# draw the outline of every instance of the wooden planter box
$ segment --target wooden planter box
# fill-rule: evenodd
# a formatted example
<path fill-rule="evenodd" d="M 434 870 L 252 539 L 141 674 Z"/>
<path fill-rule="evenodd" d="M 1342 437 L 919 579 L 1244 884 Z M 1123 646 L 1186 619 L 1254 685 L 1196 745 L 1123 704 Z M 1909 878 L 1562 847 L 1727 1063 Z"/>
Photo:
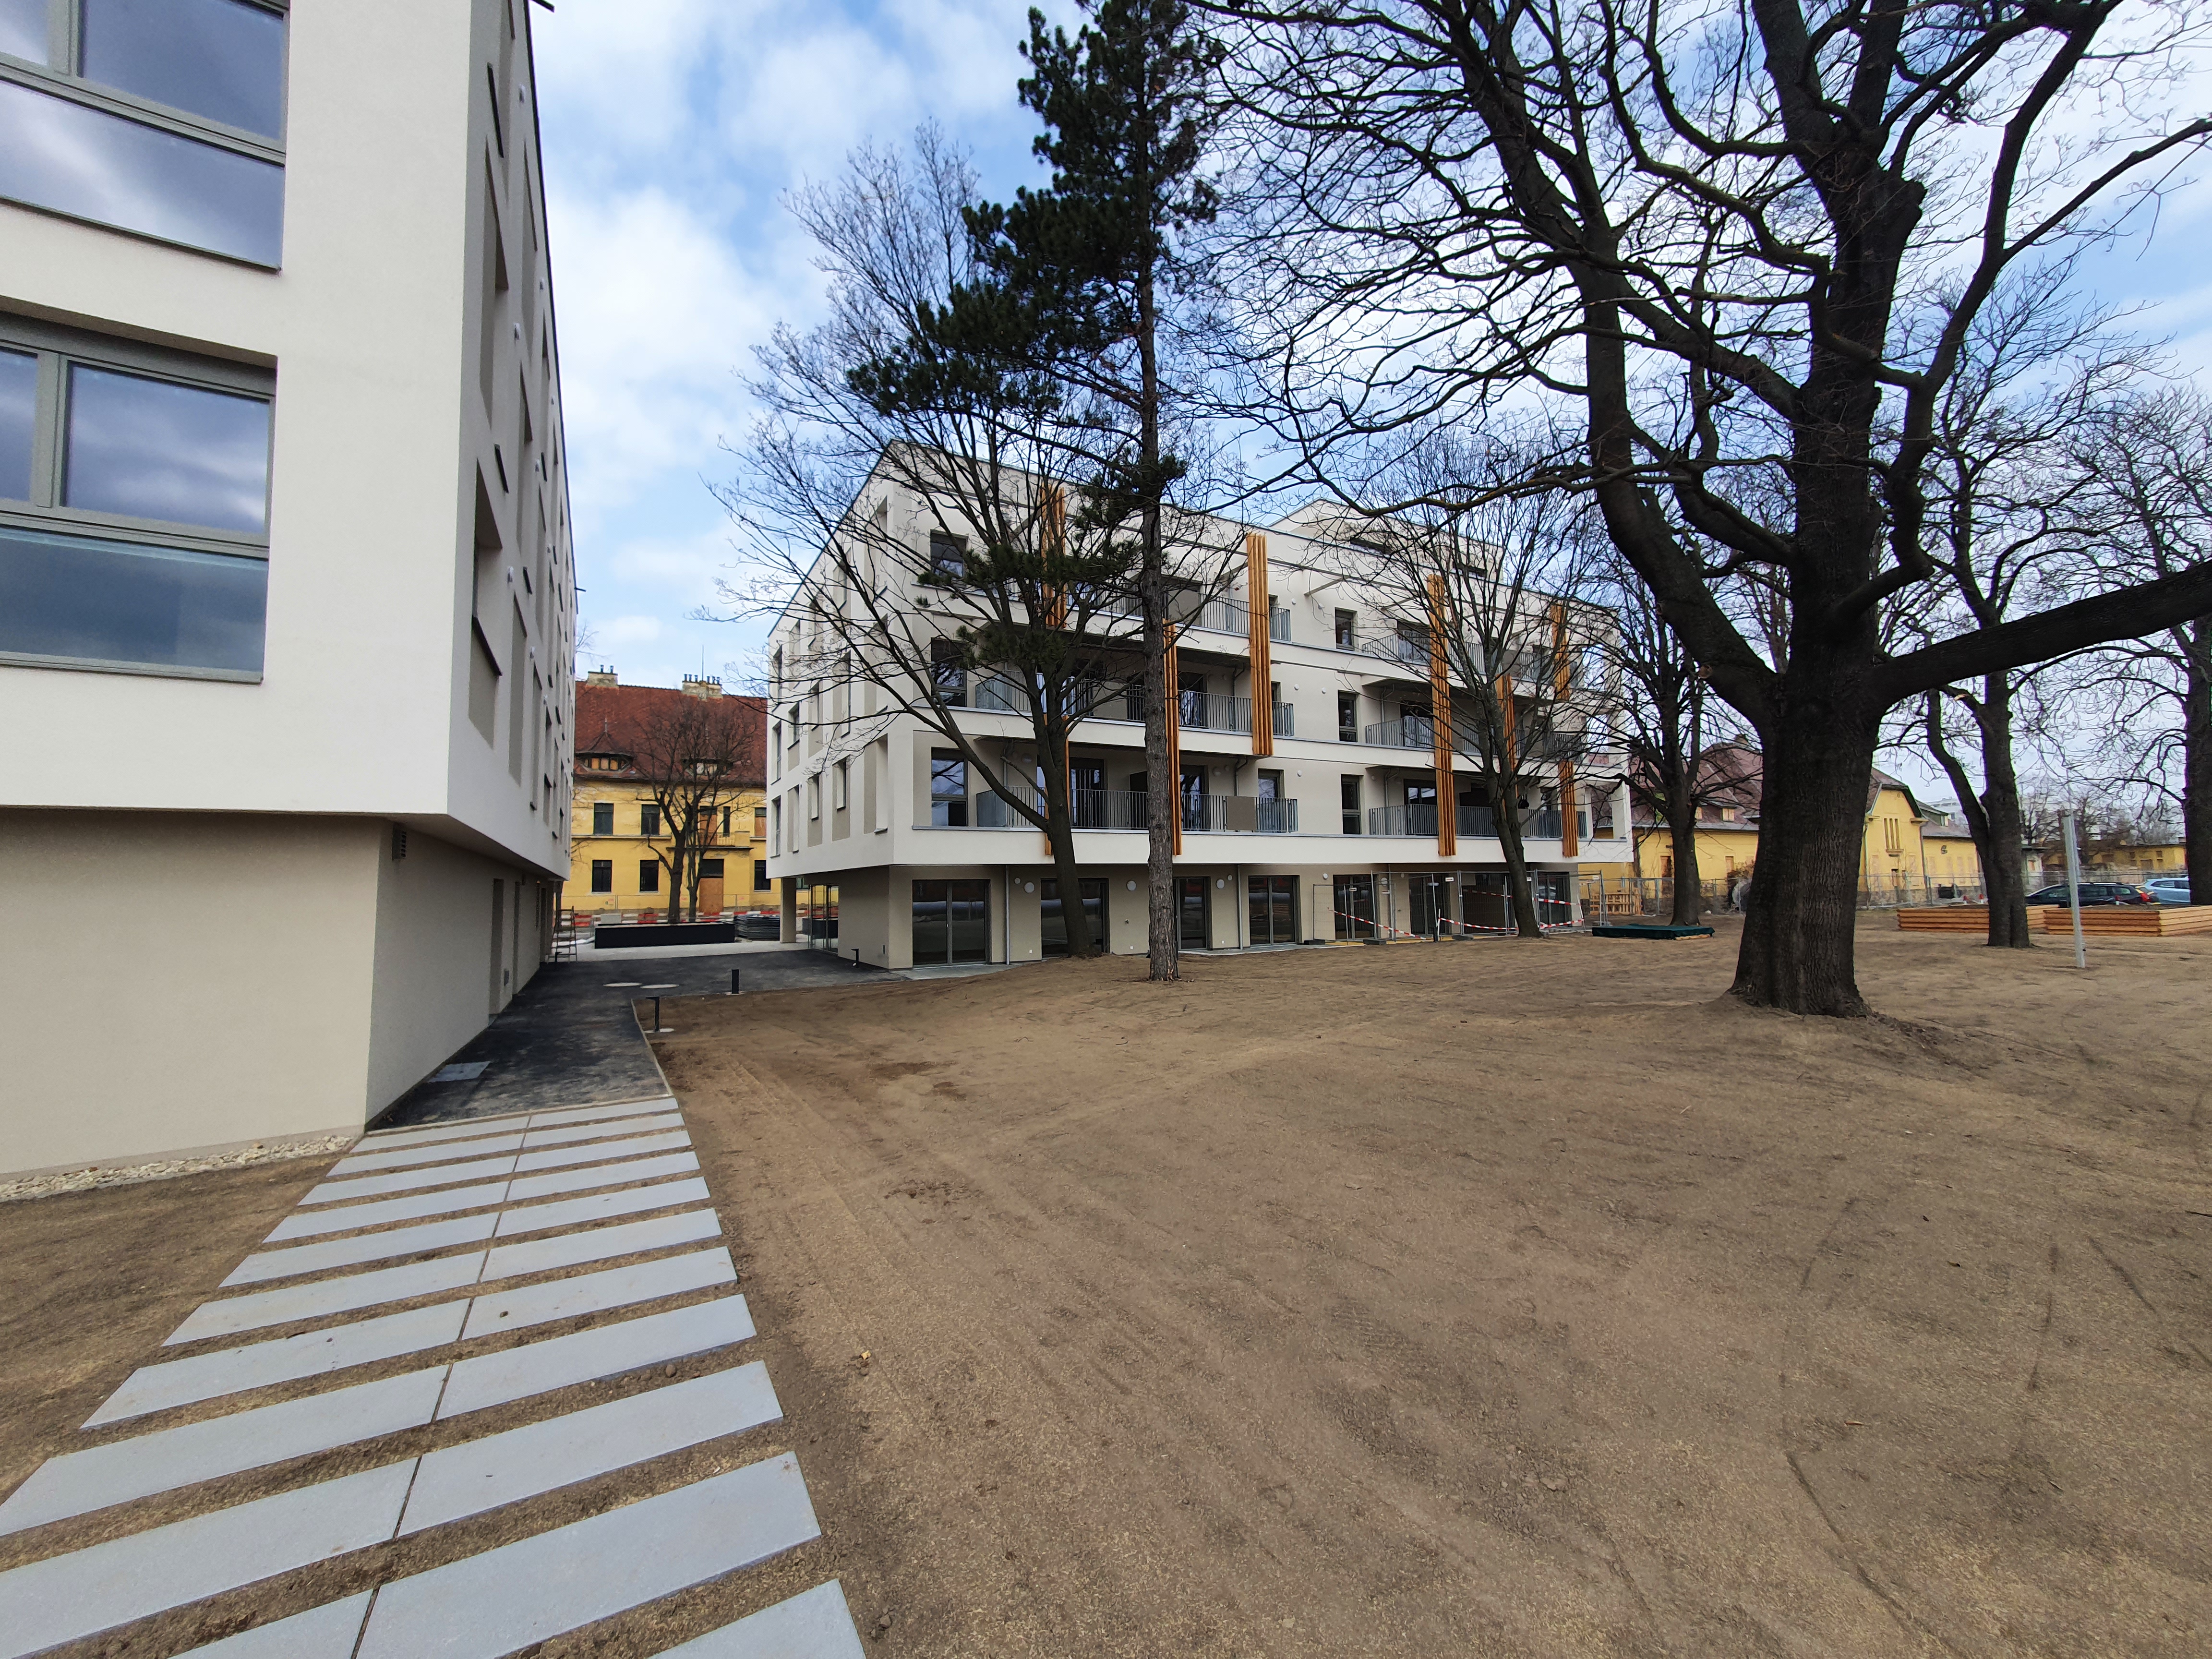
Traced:
<path fill-rule="evenodd" d="M 1941 907 L 1901 908 L 1897 911 L 1897 924 L 1899 931 L 1961 934 L 1986 937 L 1988 927 L 1987 906 L 1959 905 Z"/>
<path fill-rule="evenodd" d="M 2083 935 L 2103 937 L 2174 937 L 2212 933 L 2212 907 L 2159 905 L 2084 906 L 2081 913 Z M 2071 934 L 2071 912 L 2063 906 L 2041 907 L 2043 932 L 2052 934 Z"/>

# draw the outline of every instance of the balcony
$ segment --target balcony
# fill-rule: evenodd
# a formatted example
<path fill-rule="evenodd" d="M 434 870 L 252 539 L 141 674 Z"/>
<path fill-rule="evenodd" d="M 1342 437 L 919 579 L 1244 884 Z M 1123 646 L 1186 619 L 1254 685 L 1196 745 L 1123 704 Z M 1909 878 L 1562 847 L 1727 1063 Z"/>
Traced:
<path fill-rule="evenodd" d="M 1369 836 L 1433 838 L 1437 833 L 1437 807 L 1433 802 L 1368 808 L 1368 832 Z M 1455 835 L 1470 838 L 1495 838 L 1497 830 L 1491 807 L 1484 804 L 1459 803 L 1455 807 Z"/>
<path fill-rule="evenodd" d="M 1250 699 L 1185 691 L 1179 694 L 1179 724 L 1184 731 L 1249 733 L 1252 730 L 1252 704 Z"/>
<path fill-rule="evenodd" d="M 1189 625 L 1193 629 L 1236 635 L 1249 639 L 1250 614 L 1248 602 L 1225 598 L 1205 602 Z M 1270 604 L 1268 617 L 1268 635 L 1273 641 L 1291 642 L 1290 614 L 1289 611 Z"/>
<path fill-rule="evenodd" d="M 1272 728 L 1273 735 L 1279 738 L 1295 738 L 1294 707 L 1287 704 L 1276 704 L 1272 706 Z"/>
<path fill-rule="evenodd" d="M 1194 833 L 1297 834 L 1297 803 L 1294 800 L 1262 800 L 1252 797 L 1192 796 L 1182 798 L 1182 829 Z M 1079 831 L 1147 831 L 1149 794 L 1139 791 L 1077 789 L 1070 795 L 1072 825 Z M 975 798 L 975 826 L 986 829 L 1030 828 L 1035 827 L 997 793 L 985 792 Z M 1042 796 L 1025 790 L 1023 799 L 1042 817 L 1045 810 Z"/>
<path fill-rule="evenodd" d="M 1407 716 L 1365 726 L 1363 731 L 1363 741 L 1369 745 L 1426 750 L 1432 750 L 1435 744 L 1435 725 L 1431 717 Z"/>

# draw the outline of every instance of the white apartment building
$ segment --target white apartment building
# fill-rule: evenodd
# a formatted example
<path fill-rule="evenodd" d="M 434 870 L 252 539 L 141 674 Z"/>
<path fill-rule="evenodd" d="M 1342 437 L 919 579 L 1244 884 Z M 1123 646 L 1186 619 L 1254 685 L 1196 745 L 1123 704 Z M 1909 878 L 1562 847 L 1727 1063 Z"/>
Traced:
<path fill-rule="evenodd" d="M 289 5 L 279 0 L 0 0 L 0 703 L 9 735 L 0 801 L 0 1170 L 58 1169 L 358 1128 L 471 1039 L 533 974 L 568 863 L 574 581 L 527 0 L 404 0 Z"/>
<path fill-rule="evenodd" d="M 1463 754 L 1440 775 L 1432 714 L 1437 676 L 1465 692 L 1440 660 L 1382 617 L 1382 592 L 1358 574 L 1364 551 L 1329 539 L 1323 515 L 1301 512 L 1262 530 L 1215 521 L 1199 539 L 1245 550 L 1230 591 L 1200 605 L 1176 636 L 1170 721 L 1182 789 L 1175 901 L 1183 949 L 1221 951 L 1289 943 L 1464 936 L 1510 928 L 1504 860 L 1487 800 Z M 1034 959 L 1066 948 L 1048 837 L 985 788 L 947 738 L 863 675 L 822 676 L 838 629 L 812 611 L 836 604 L 846 574 L 819 563 L 771 636 L 769 876 L 781 892 L 786 939 L 813 937 L 877 966 Z M 1094 933 L 1116 954 L 1145 951 L 1147 924 L 1146 770 L 1141 703 L 1133 693 L 1100 696 L 1069 743 L 1078 858 Z M 1582 784 L 1560 766 L 1517 808 L 1544 919 L 1578 920 L 1578 871 L 1632 872 L 1628 794 L 1618 764 L 1588 767 Z M 933 514 L 914 490 L 878 472 L 850 510 L 911 547 L 912 556 L 879 562 L 870 590 L 922 635 L 958 612 L 914 576 L 930 568 Z M 1018 688 L 984 672 L 963 676 L 958 725 L 1018 776 L 1035 765 L 1035 737 Z"/>

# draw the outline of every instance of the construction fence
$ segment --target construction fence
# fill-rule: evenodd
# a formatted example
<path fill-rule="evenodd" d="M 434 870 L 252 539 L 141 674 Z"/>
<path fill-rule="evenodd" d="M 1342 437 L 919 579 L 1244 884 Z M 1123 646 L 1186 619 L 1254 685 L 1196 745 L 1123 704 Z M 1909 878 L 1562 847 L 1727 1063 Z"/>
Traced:
<path fill-rule="evenodd" d="M 1578 878 L 1580 905 L 1587 920 L 1666 919 L 1673 914 L 1676 883 L 1672 878 L 1602 877 L 1584 876 Z M 1981 880 L 1937 882 L 1903 876 L 1862 878 L 1857 895 L 1858 908 L 1870 910 L 1985 902 L 1986 894 Z M 1739 909 L 1748 890 L 1749 875 L 1742 873 L 1733 878 L 1699 881 L 1702 911 L 1727 912 Z"/>

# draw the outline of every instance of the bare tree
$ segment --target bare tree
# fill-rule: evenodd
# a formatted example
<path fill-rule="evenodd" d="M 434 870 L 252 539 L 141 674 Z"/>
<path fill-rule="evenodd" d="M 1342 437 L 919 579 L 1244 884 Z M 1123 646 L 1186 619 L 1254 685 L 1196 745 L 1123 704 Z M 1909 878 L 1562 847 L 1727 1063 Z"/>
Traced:
<path fill-rule="evenodd" d="M 1587 665 L 1608 629 L 1604 611 L 1588 602 L 1580 540 L 1573 533 L 1576 503 L 1559 492 L 1516 493 L 1503 486 L 1532 469 L 1532 447 L 1510 439 L 1471 438 L 1437 427 L 1419 430 L 1358 485 L 1353 499 L 1369 503 L 1349 525 L 1343 573 L 1377 594 L 1380 635 L 1362 643 L 1397 657 L 1429 684 L 1428 712 L 1397 734 L 1401 744 L 1425 740 L 1435 757 L 1434 808 L 1441 833 L 1450 813 L 1452 834 L 1496 835 L 1505 862 L 1510 912 L 1519 937 L 1542 937 L 1526 846 L 1533 825 L 1557 838 L 1563 814 L 1572 812 L 1573 769 L 1599 726 Z M 1454 767 L 1462 759 L 1473 768 L 1468 799 L 1459 799 Z"/>
<path fill-rule="evenodd" d="M 769 614 L 796 620 L 771 673 L 777 697 L 812 701 L 815 726 L 832 725 L 830 764 L 861 751 L 896 712 L 921 720 L 988 791 L 988 807 L 1044 831 L 1056 872 L 1071 955 L 1097 951 L 1082 903 L 1073 836 L 1079 823 L 1106 828 L 1110 802 L 1073 798 L 1067 749 L 1074 725 L 1110 698 L 1124 704 L 1144 674 L 1134 547 L 1080 467 L 1081 414 L 1049 379 L 988 348 L 947 354 L 937 343 L 943 307 L 979 273 L 965 214 L 975 195 L 969 166 L 926 125 L 916 135 L 914 160 L 867 148 L 856 152 L 841 184 L 799 191 L 790 205 L 814 237 L 831 283 L 830 320 L 805 333 L 780 328 L 751 390 L 768 410 L 720 498 L 745 537 L 751 563 L 744 577 L 720 585 L 729 617 Z M 1009 714 L 1025 726 L 1026 745 L 981 735 L 975 711 Z"/>
<path fill-rule="evenodd" d="M 1614 541 L 1723 696 L 1758 728 L 1765 759 L 1760 848 L 1733 991 L 1744 1000 L 1809 1014 L 1864 1014 L 1853 970 L 1854 902 L 1864 791 L 1886 711 L 1928 692 L 2212 611 L 2212 568 L 2203 564 L 1890 652 L 1881 640 L 1885 606 L 1936 575 L 1927 483 L 1939 410 L 1978 318 L 2008 270 L 2114 225 L 2202 149 L 2212 125 L 2185 100 L 2181 77 L 2206 26 L 2201 4 L 2095 0 L 2030 5 L 1802 4 L 1802 0 L 1217 0 L 1245 28 L 1232 59 L 1249 150 L 1244 316 L 1267 366 L 1278 429 L 1310 456 L 1352 437 L 1474 410 L 1541 387 L 1575 411 L 1586 445 L 1573 483 L 1593 492 Z M 1787 649 L 1764 652 L 1730 615 L 1720 586 L 1750 568 L 1787 598 Z"/>
<path fill-rule="evenodd" d="M 2108 333 L 2106 316 L 2072 300 L 2068 261 L 2055 260 L 2003 281 L 1966 330 L 1954 372 L 1936 401 L 1924 489 L 1929 506 L 1928 554 L 1936 569 L 1933 581 L 1900 594 L 1890 614 L 1893 634 L 1915 644 L 2002 624 L 2015 611 L 2051 607 L 2085 586 L 2114 586 L 2129 579 L 2107 556 L 2094 470 L 2079 459 L 2080 436 L 2140 368 L 2140 350 Z M 1988 903 L 1987 943 L 1994 948 L 2033 948 L 2025 890 L 2015 732 L 2022 697 L 2032 696 L 2045 665 L 1995 665 L 1972 680 L 1928 690 L 1911 722 L 1950 781 L 1978 853 Z M 1960 720 L 1975 740 L 1972 769 L 1952 745 Z"/>
<path fill-rule="evenodd" d="M 716 842 L 725 812 L 733 806 L 741 790 L 759 788 L 763 780 L 764 714 L 761 703 L 749 698 L 722 696 L 702 688 L 682 692 L 630 693 L 623 738 L 634 769 L 655 806 L 671 844 L 666 850 L 652 849 L 669 874 L 670 909 L 679 921 L 688 907 L 691 920 L 697 920 L 700 857 Z"/>
<path fill-rule="evenodd" d="M 2192 617 L 2088 659 L 2083 677 L 2101 720 L 2112 781 L 2177 807 L 2193 902 L 2212 902 L 2212 614 Z M 2212 401 L 2191 388 L 2180 388 L 2109 411 L 2081 434 L 2080 455 L 2113 525 L 2113 548 L 2140 580 L 2191 568 L 2212 556 Z"/>

